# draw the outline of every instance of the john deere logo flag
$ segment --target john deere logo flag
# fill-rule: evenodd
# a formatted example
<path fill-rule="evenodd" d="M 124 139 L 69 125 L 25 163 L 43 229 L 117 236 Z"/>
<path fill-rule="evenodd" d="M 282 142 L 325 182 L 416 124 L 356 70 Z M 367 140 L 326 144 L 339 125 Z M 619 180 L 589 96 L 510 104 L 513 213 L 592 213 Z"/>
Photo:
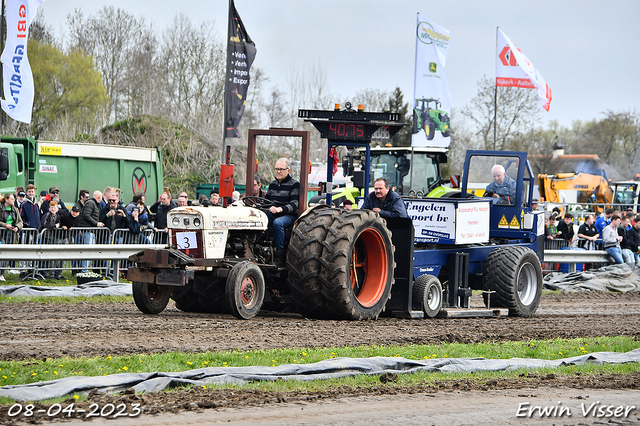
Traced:
<path fill-rule="evenodd" d="M 246 96 L 248 89 L 250 78 L 249 76 L 250 68 L 255 58 L 256 50 L 255 45 L 248 35 L 244 26 L 235 8 L 233 0 L 231 0 L 229 7 L 229 24 L 228 33 L 229 37 L 227 51 L 227 70 L 225 86 L 225 116 L 224 120 L 225 130 L 225 137 L 232 138 L 239 138 L 238 126 L 243 114 L 246 103 Z"/>
<path fill-rule="evenodd" d="M 444 70 L 450 42 L 450 35 L 449 31 L 418 14 L 417 18 L 416 37 L 415 68 L 413 114 L 412 147 L 448 147 L 450 142 L 450 88 Z"/>
<path fill-rule="evenodd" d="M 31 22 L 35 16 L 38 6 L 45 0 L 8 0 L 6 6 L 6 16 L 7 26 L 6 47 L 2 53 L 4 98 L 1 103 L 2 110 L 12 119 L 29 124 L 31 120 L 34 96 L 34 81 L 27 55 L 28 30 Z"/>
<path fill-rule="evenodd" d="M 523 88 L 536 89 L 540 100 L 544 109 L 548 111 L 552 97 L 551 91 L 542 76 L 520 49 L 515 46 L 509 38 L 502 31 L 498 29 L 496 72 L 496 85 L 506 87 L 518 87 Z"/>

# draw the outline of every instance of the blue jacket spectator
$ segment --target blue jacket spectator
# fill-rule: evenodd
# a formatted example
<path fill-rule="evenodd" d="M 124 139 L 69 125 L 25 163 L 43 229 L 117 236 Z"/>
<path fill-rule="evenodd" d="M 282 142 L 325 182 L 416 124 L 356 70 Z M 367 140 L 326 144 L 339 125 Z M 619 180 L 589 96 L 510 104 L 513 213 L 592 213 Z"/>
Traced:
<path fill-rule="evenodd" d="M 25 197 L 20 209 L 20 215 L 22 219 L 25 228 L 34 228 L 39 229 L 41 224 L 40 208 L 36 202 L 32 199 Z"/>
<path fill-rule="evenodd" d="M 374 183 L 374 192 L 367 195 L 361 208 L 376 211 L 382 218 L 408 217 L 405 205 L 400 195 L 395 192 L 390 190 L 388 180 L 385 178 L 378 178 Z"/>
<path fill-rule="evenodd" d="M 598 234 L 602 237 L 604 228 L 611 223 L 611 218 L 614 213 L 614 208 L 607 208 L 604 213 L 597 218 L 594 225 Z"/>

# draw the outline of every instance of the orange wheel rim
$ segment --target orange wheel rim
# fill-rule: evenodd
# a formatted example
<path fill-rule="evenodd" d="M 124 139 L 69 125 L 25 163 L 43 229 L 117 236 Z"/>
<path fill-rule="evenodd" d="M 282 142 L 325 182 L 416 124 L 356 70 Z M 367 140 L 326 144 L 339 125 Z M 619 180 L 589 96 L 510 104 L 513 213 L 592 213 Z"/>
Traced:
<path fill-rule="evenodd" d="M 244 307 L 249 309 L 256 305 L 257 300 L 256 289 L 257 287 L 253 277 L 252 276 L 248 276 L 243 279 L 241 284 L 240 291 L 240 298 L 242 303 Z"/>
<path fill-rule="evenodd" d="M 375 305 L 379 301 L 383 294 L 386 286 L 388 275 L 388 262 L 386 246 L 381 234 L 376 229 L 368 228 L 358 235 L 354 245 L 350 256 L 349 277 L 354 294 L 359 303 L 365 307 L 369 307 Z"/>

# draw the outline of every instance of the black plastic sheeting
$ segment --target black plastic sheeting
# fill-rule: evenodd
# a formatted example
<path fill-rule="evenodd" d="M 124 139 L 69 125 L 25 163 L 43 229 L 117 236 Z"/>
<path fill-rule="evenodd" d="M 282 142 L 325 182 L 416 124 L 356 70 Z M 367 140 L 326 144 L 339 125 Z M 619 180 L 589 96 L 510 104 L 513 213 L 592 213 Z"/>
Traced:
<path fill-rule="evenodd" d="M 128 283 L 116 283 L 110 280 L 102 280 L 74 286 L 42 286 L 20 285 L 10 285 L 0 286 L 0 295 L 14 296 L 29 296 L 68 297 L 84 296 L 88 297 L 97 296 L 121 296 L 132 295 L 132 285 Z"/>
<path fill-rule="evenodd" d="M 551 273 L 544 277 L 544 287 L 548 289 L 570 292 L 591 291 L 589 290 L 602 291 L 625 292 L 636 291 L 640 291 L 640 277 L 636 272 L 635 265 L 619 264 L 606 266 L 596 269 L 589 270 L 582 272 L 566 273 Z"/>
<path fill-rule="evenodd" d="M 240 385 L 255 381 L 295 380 L 304 381 L 338 378 L 363 374 L 372 375 L 380 375 L 386 373 L 412 373 L 421 371 L 446 373 L 452 372 L 499 371 L 522 369 L 536 369 L 546 367 L 557 367 L 565 365 L 602 364 L 616 364 L 632 362 L 640 362 L 640 347 L 627 353 L 605 352 L 592 353 L 564 359 L 550 360 L 516 358 L 506 359 L 464 358 L 413 360 L 397 357 L 347 358 L 334 358 L 310 364 L 291 364 L 274 367 L 259 366 L 239 367 L 211 367 L 171 373 L 156 372 L 150 373 L 126 373 L 92 377 L 69 377 L 56 380 L 29 384 L 0 387 L 0 396 L 23 401 L 34 401 L 66 396 L 71 394 L 86 395 L 95 388 L 101 392 L 118 393 L 132 387 L 137 393 L 160 391 L 182 385 L 198 385 L 205 386 L 227 384 Z"/>

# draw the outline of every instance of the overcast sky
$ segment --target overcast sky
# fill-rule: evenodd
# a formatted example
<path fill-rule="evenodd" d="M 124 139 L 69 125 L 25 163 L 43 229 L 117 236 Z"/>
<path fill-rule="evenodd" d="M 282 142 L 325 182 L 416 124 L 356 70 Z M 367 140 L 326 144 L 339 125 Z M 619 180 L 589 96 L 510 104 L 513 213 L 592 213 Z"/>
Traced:
<path fill-rule="evenodd" d="M 640 0 L 630 0 L 605 2 L 592 0 L 479 1 L 475 0 L 422 1 L 408 0 L 314 0 L 235 0 L 236 7 L 257 47 L 257 57 L 253 65 L 264 69 L 272 84 L 278 84 L 281 90 L 287 91 L 286 76 L 292 69 L 318 63 L 326 70 L 330 92 L 336 95 L 336 103 L 360 89 L 372 88 L 390 90 L 399 85 L 409 102 L 413 93 L 416 16 L 418 12 L 450 31 L 452 39 L 445 69 L 451 88 L 453 110 L 460 109 L 477 93 L 477 82 L 484 76 L 495 78 L 496 26 L 500 27 L 528 57 L 543 76 L 551 89 L 553 98 L 549 112 L 541 112 L 544 127 L 551 119 L 569 127 L 574 120 L 601 118 L 603 111 L 640 110 Z M 47 0 L 42 5 L 45 20 L 59 35 L 65 30 L 66 16 L 79 7 L 86 16 L 94 14 L 104 6 L 118 7 L 136 16 L 143 16 L 154 23 L 159 31 L 167 27 L 178 13 L 186 13 L 194 23 L 213 21 L 221 39 L 226 37 L 228 0 Z"/>

